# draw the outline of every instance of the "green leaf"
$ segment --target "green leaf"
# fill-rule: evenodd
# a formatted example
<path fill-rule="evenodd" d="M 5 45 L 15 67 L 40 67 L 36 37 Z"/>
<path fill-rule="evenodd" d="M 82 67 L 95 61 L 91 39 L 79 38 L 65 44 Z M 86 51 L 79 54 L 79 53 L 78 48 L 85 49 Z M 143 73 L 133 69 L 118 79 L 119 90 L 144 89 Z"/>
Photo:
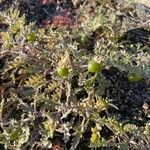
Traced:
<path fill-rule="evenodd" d="M 34 87 L 38 87 L 44 84 L 44 81 L 41 75 L 32 75 L 28 80 L 27 82 L 26 80 L 26 86 L 36 88 Z"/>
<path fill-rule="evenodd" d="M 20 134 L 20 130 L 19 129 L 17 130 L 18 129 L 15 130 L 11 133 L 10 138 L 9 140 L 12 141 L 14 141 L 18 138 Z"/>
<path fill-rule="evenodd" d="M 0 144 L 5 144 L 5 136 L 2 134 L 0 134 Z"/>
<path fill-rule="evenodd" d="M 82 133 L 80 132 L 78 132 L 75 136 L 72 141 L 73 141 L 71 145 L 72 145 L 70 150 L 75 150 L 80 141 L 81 136 L 82 138 Z"/>

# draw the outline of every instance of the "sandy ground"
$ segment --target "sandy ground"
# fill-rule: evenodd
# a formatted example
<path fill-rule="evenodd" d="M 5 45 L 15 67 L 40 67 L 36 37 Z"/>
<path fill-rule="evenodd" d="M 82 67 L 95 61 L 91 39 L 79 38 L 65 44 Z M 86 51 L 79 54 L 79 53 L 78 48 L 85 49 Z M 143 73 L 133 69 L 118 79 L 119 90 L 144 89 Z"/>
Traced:
<path fill-rule="evenodd" d="M 136 0 L 136 2 L 141 3 L 146 6 L 149 7 L 150 7 L 150 0 Z"/>

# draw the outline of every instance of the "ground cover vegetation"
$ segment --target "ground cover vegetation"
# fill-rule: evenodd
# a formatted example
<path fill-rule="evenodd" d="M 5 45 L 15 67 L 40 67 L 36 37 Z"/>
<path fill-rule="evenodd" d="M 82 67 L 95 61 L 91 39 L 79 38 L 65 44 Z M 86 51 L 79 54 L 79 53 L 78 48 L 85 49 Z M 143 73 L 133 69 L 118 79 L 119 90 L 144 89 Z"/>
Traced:
<path fill-rule="evenodd" d="M 0 3 L 0 122 L 0 149 L 5 150 L 72 150 L 88 150 L 92 149 L 111 150 L 120 149 L 122 150 L 135 149 L 145 150 L 150 148 L 150 83 L 150 14 L 148 11 L 136 9 L 138 4 L 128 1 L 123 2 L 108 0 L 95 0 L 75 1 L 35 0 L 1 0 Z M 141 7 L 149 9 L 143 6 Z"/>

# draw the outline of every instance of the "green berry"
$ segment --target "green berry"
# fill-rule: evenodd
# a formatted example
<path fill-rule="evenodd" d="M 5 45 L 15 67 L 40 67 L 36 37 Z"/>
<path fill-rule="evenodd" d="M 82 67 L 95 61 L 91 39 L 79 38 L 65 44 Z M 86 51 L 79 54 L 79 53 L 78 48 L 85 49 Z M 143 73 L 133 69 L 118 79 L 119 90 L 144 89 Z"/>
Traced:
<path fill-rule="evenodd" d="M 89 39 L 90 38 L 86 35 L 84 36 L 82 36 L 81 39 L 82 43 L 88 43 Z"/>
<path fill-rule="evenodd" d="M 60 77 L 64 77 L 68 75 L 69 73 L 69 69 L 66 67 L 59 67 L 57 70 L 57 72 Z"/>
<path fill-rule="evenodd" d="M 128 80 L 131 82 L 137 82 L 143 79 L 142 78 L 142 77 L 134 73 L 129 73 L 127 76 Z"/>
<path fill-rule="evenodd" d="M 100 69 L 100 65 L 97 61 L 93 60 L 91 60 L 88 65 L 88 71 L 92 73 L 97 73 Z"/>
<path fill-rule="evenodd" d="M 35 33 L 34 32 L 30 32 L 27 37 L 28 42 L 33 43 L 35 40 L 36 42 L 37 37 Z"/>

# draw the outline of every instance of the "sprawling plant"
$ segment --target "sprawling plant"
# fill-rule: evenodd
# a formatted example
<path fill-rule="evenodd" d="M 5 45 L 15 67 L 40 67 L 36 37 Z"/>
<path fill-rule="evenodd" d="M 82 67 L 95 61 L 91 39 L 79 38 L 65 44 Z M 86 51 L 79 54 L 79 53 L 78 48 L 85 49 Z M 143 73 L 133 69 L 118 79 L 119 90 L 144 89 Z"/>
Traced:
<path fill-rule="evenodd" d="M 112 82 L 105 76 L 104 71 L 114 67 L 126 75 L 125 80 L 132 84 L 138 83 L 142 80 L 146 82 L 150 75 L 150 56 L 148 47 L 143 47 L 139 44 L 128 44 L 128 48 L 124 43 L 118 41 L 123 38 L 123 34 L 129 26 L 127 22 L 122 25 L 118 18 L 118 13 L 124 10 L 110 9 L 112 3 L 108 0 L 108 7 L 103 1 L 102 5 L 94 6 L 96 9 L 89 14 L 89 10 L 91 3 L 82 6 L 78 11 L 78 17 L 79 23 L 72 27 L 54 29 L 50 27 L 48 29 L 36 28 L 34 23 L 26 24 L 25 19 L 25 15 L 21 16 L 19 10 L 13 7 L 7 11 L 1 12 L 0 17 L 2 22 L 8 24 L 7 30 L 1 32 L 2 42 L 0 53 L 6 56 L 4 64 L 0 72 L 1 81 L 0 90 L 1 101 L 0 106 L 1 132 L 0 130 L 0 142 L 7 149 L 25 149 L 29 148 L 33 149 L 37 146 L 41 146 L 45 148 L 52 148 L 52 140 L 60 134 L 64 143 L 71 142 L 70 150 L 77 149 L 78 144 L 85 139 L 84 135 L 88 132 L 90 136 L 87 144 L 92 148 L 101 147 L 116 147 L 122 149 L 127 149 L 131 146 L 137 148 L 149 147 L 149 124 L 148 122 L 141 128 L 133 124 L 127 123 L 126 120 L 121 121 L 120 117 L 115 112 L 120 110 L 114 102 L 116 99 L 110 98 L 107 92 Z M 143 109 L 147 118 L 149 115 L 149 106 L 146 102 Z M 109 137 L 103 135 L 108 131 Z M 134 141 L 138 138 L 138 142 Z"/>

